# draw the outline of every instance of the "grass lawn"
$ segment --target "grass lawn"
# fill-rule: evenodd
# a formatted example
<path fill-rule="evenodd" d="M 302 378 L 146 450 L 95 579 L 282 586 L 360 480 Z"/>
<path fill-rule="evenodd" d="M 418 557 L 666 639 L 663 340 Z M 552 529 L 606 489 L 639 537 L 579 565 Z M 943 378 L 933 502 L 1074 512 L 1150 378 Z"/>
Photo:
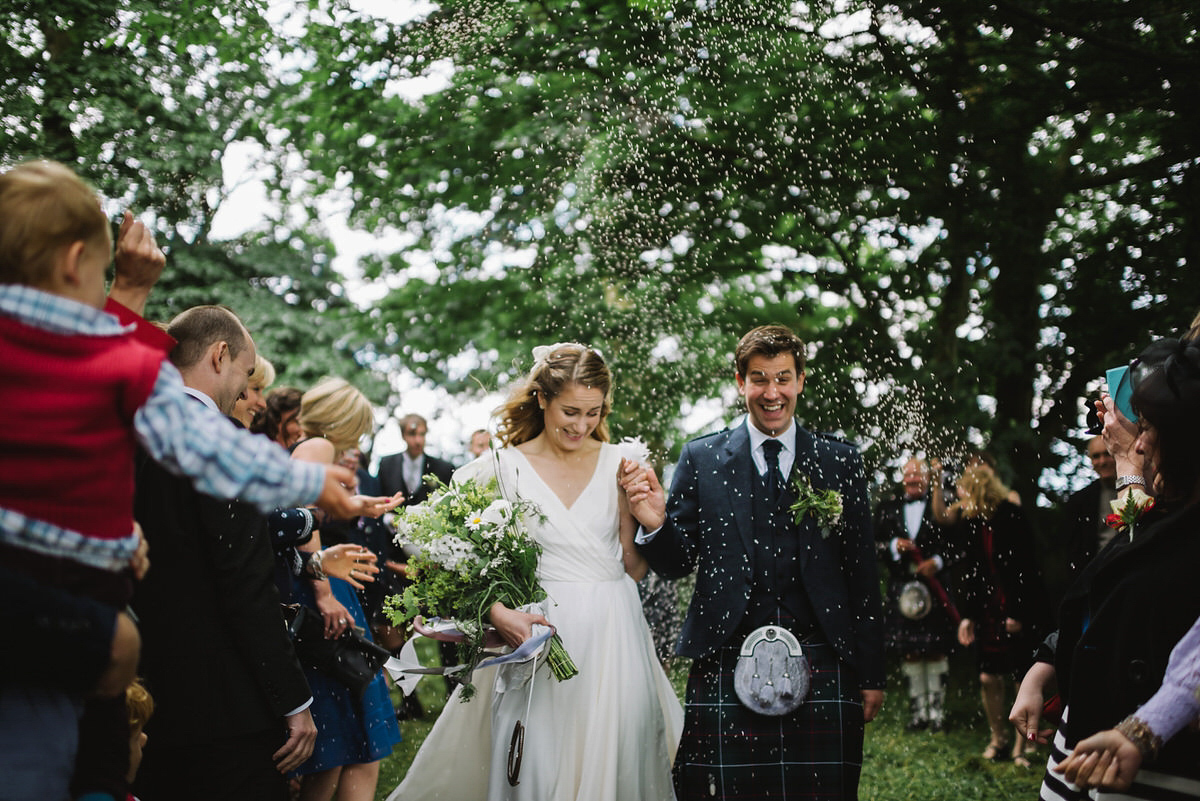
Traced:
<path fill-rule="evenodd" d="M 988 738 L 971 657 L 962 653 L 952 658 L 952 677 L 948 703 L 949 733 L 906 732 L 907 702 L 897 675 L 892 678 L 881 717 L 867 727 L 864 770 L 859 796 L 864 801 L 1035 801 L 1045 758 L 1031 760 L 1035 766 L 1027 771 L 1009 762 L 990 763 L 979 756 Z M 418 690 L 426 715 L 425 719 L 400 723 L 404 740 L 382 764 L 376 799 L 382 801 L 400 781 L 443 704 L 443 685 L 437 678 L 423 679 Z M 687 666 L 680 663 L 671 675 L 681 695 Z M 425 654 L 422 659 L 428 664 L 436 661 L 436 656 Z"/>

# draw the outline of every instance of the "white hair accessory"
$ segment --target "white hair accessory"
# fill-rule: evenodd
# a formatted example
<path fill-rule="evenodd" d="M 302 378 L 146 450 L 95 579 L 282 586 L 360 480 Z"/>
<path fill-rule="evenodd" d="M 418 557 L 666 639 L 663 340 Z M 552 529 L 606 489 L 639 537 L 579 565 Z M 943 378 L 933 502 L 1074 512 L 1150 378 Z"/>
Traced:
<path fill-rule="evenodd" d="M 559 342 L 552 345 L 540 345 L 533 348 L 532 353 L 534 360 L 533 369 L 535 371 L 547 363 L 552 354 L 563 348 L 579 348 L 587 351 L 587 347 L 578 343 L 566 342 Z"/>

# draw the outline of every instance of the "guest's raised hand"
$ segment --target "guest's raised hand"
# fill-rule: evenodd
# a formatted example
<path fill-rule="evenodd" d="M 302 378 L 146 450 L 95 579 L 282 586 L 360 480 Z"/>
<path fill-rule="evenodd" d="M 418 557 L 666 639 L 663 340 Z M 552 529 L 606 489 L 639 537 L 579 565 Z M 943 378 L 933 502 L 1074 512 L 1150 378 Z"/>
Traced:
<path fill-rule="evenodd" d="M 405 497 L 402 492 L 398 492 L 391 496 L 369 496 L 355 495 L 354 499 L 362 504 L 361 516 L 376 518 L 395 509 L 404 503 Z"/>
<path fill-rule="evenodd" d="M 1113 728 L 1093 735 L 1079 742 L 1068 757 L 1053 769 L 1057 772 L 1063 774 L 1064 778 L 1084 789 L 1096 787 L 1105 790 L 1121 791 L 1129 788 L 1143 761 L 1143 757 L 1137 746 L 1120 732 Z"/>
<path fill-rule="evenodd" d="M 355 473 L 342 466 L 330 464 L 326 466 L 326 473 L 324 482 L 316 504 L 336 519 L 346 519 L 360 516 L 377 517 L 399 506 L 405 500 L 400 492 L 390 497 L 353 495 L 348 488 L 354 486 L 357 479 Z"/>
<path fill-rule="evenodd" d="M 365 589 L 360 582 L 373 582 L 380 569 L 377 565 L 377 555 L 366 548 L 354 543 L 341 543 L 324 549 L 321 565 L 321 570 L 328 575 L 343 579 L 357 589 Z"/>
<path fill-rule="evenodd" d="M 665 494 L 654 470 L 643 466 L 634 461 L 622 458 L 618 470 L 617 478 L 619 486 L 626 494 L 630 511 L 640 524 L 648 531 L 657 530 L 665 521 L 665 511 L 666 503 Z"/>
<path fill-rule="evenodd" d="M 119 230 L 115 250 L 115 274 L 110 293 L 110 297 L 139 315 L 143 314 L 146 301 L 152 288 L 161 275 L 166 263 L 165 253 L 157 246 L 153 233 L 140 221 L 135 220 L 131 212 L 125 211 Z"/>
<path fill-rule="evenodd" d="M 1135 445 L 1138 435 L 1137 424 L 1124 416 L 1110 395 L 1104 393 L 1095 404 L 1102 423 L 1102 435 L 1105 445 L 1117 463 L 1118 474 L 1127 474 L 1131 472 L 1141 475 L 1142 459 L 1136 452 Z"/>

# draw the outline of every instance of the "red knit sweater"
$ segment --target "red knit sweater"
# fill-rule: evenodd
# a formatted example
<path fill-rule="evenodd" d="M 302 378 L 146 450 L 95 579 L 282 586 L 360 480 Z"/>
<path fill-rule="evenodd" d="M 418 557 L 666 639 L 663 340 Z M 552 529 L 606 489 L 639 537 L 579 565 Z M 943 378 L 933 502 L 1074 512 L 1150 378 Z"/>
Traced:
<path fill-rule="evenodd" d="M 8 423 L 0 429 L 0 506 L 94 538 L 111 539 L 126 537 L 133 531 L 134 460 L 136 443 L 133 426 L 134 412 L 149 398 L 166 354 L 137 341 L 132 334 L 115 336 L 60 335 L 0 315 L 0 406 Z"/>

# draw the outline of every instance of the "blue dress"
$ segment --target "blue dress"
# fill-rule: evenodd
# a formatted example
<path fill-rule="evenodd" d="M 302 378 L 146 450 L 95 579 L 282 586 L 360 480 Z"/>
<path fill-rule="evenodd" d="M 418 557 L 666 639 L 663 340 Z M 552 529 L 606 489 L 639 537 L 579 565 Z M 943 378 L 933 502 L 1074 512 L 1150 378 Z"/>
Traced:
<path fill-rule="evenodd" d="M 305 666 L 305 671 L 314 699 L 310 708 L 318 733 L 313 754 L 293 775 L 307 775 L 346 765 L 368 763 L 390 755 L 394 746 L 402 740 L 382 671 L 376 675 L 366 690 L 360 704 L 348 687 L 336 680 Z M 366 630 L 369 638 L 369 625 L 354 588 L 336 577 L 329 580 L 334 596 L 350 613 L 356 625 Z M 315 597 L 308 581 L 299 581 L 293 600 L 315 609 Z"/>

